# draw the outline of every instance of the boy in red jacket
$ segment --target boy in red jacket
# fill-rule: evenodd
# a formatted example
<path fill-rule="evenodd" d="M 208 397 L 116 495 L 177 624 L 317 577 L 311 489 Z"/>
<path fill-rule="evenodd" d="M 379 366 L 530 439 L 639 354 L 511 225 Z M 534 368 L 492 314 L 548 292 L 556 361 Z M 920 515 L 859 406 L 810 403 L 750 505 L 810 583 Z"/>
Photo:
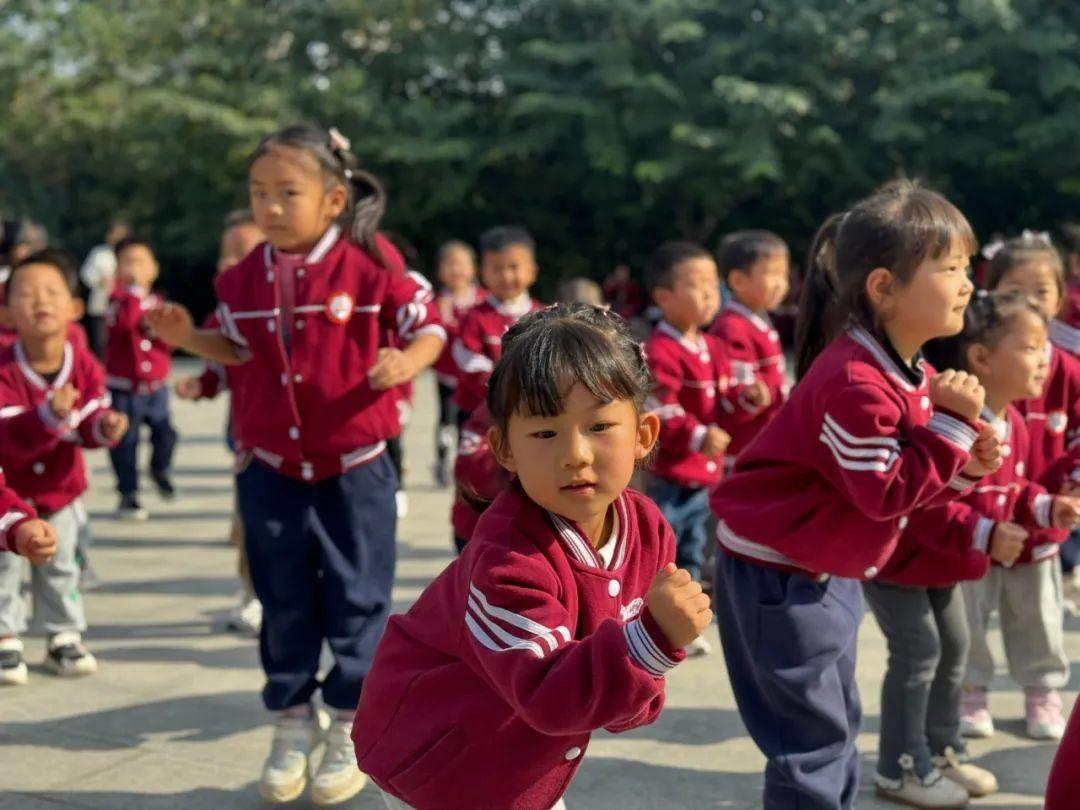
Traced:
<path fill-rule="evenodd" d="M 77 283 L 74 265 L 55 251 L 40 251 L 13 268 L 8 284 L 8 303 L 20 340 L 0 354 L 0 460 L 12 489 L 51 523 L 57 534 L 57 552 L 49 563 L 35 569 L 33 584 L 35 614 L 48 636 L 45 667 L 60 676 L 85 675 L 96 671 L 96 661 L 81 641 L 86 622 L 79 590 L 79 569 L 75 555 L 79 524 L 74 503 L 88 486 L 80 447 L 113 446 L 128 428 L 125 416 L 110 409 L 102 367 L 85 346 L 80 347 L 68 340 L 68 326 L 81 315 L 81 304 L 72 295 Z M 27 628 L 20 590 L 23 571 L 19 558 L 0 554 L 0 639 L 7 638 L 6 675 L 0 678 L 9 684 L 26 682 L 17 636 Z"/>
<path fill-rule="evenodd" d="M 151 289 L 158 276 L 159 267 L 150 245 L 141 239 L 130 237 L 116 245 L 118 285 L 110 300 L 107 316 L 108 336 L 105 358 L 108 385 L 115 407 L 127 416 L 132 428 L 110 453 L 120 497 L 118 518 L 128 520 L 144 520 L 149 516 L 138 500 L 137 456 L 140 426 L 144 423 L 150 426 L 153 451 L 150 462 L 150 474 L 161 496 L 169 501 L 176 496 L 171 477 L 171 465 L 178 436 L 171 422 L 167 381 L 171 368 L 171 348 L 153 335 L 144 318 L 146 312 L 161 305 L 162 301 Z"/>

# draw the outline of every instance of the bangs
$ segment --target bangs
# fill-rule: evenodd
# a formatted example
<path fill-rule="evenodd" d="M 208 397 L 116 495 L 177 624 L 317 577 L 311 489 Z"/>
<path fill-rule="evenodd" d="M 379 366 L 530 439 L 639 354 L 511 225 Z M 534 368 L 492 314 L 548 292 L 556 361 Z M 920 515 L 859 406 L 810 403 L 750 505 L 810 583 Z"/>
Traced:
<path fill-rule="evenodd" d="M 968 257 L 978 252 L 978 244 L 971 225 L 961 211 L 941 195 L 928 189 L 919 188 L 902 202 L 899 255 L 912 269 L 927 259 L 938 259 L 947 254 L 955 245 Z"/>

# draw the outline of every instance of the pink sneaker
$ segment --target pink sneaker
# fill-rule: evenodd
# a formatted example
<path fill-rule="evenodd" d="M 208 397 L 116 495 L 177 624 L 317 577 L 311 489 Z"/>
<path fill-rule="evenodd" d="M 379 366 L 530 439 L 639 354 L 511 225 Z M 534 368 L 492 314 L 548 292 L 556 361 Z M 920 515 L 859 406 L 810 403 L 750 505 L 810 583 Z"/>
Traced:
<path fill-rule="evenodd" d="M 993 736 L 995 731 L 992 717 L 989 711 L 987 701 L 987 690 L 983 687 L 965 687 L 962 693 L 960 711 L 960 729 L 962 736 L 974 738 L 987 738 Z"/>
<path fill-rule="evenodd" d="M 1059 693 L 1055 690 L 1049 689 L 1026 689 L 1025 694 L 1026 722 L 1028 737 L 1039 740 L 1060 740 L 1063 736 L 1065 728 L 1065 722 L 1062 713 L 1062 700 Z"/>

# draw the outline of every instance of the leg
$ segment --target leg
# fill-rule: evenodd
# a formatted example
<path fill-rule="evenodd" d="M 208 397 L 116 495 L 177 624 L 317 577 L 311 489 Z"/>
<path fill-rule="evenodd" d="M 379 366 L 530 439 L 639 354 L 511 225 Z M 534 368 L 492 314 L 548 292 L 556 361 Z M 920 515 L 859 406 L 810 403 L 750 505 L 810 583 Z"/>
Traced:
<path fill-rule="evenodd" d="M 676 564 L 681 568 L 685 568 L 696 581 L 700 580 L 706 540 L 705 525 L 708 515 L 708 493 L 706 489 L 687 488 L 653 475 L 648 486 L 648 492 L 672 527 L 676 542 Z"/>
<path fill-rule="evenodd" d="M 862 607 L 858 583 L 833 577 L 826 583 L 749 564 L 717 550 L 716 608 L 729 676 L 741 716 L 752 738 L 768 759 L 763 806 L 769 810 L 851 808 L 857 788 L 854 743 L 861 717 L 856 690 L 852 681 L 855 643 Z"/>
<path fill-rule="evenodd" d="M 244 526 L 246 545 L 254 589 L 263 606 L 263 621 L 260 636 L 260 655 L 267 682 L 263 690 L 264 705 L 272 712 L 308 703 L 317 686 L 317 675 L 322 641 L 325 636 L 319 593 L 319 551 L 309 526 L 313 489 L 310 485 L 286 477 L 259 462 L 252 462 L 236 477 L 238 502 Z"/>
<path fill-rule="evenodd" d="M 436 459 L 437 469 L 444 472 L 450 450 L 454 445 L 456 410 L 452 400 L 454 389 L 438 381 L 437 385 L 439 408 L 439 416 L 436 428 Z"/>
<path fill-rule="evenodd" d="M 150 463 L 150 471 L 157 476 L 168 478 L 171 473 L 172 460 L 178 436 L 171 422 L 169 391 L 166 385 L 147 396 L 146 418 L 151 430 L 152 453 Z"/>
<path fill-rule="evenodd" d="M 924 777 L 932 771 L 931 753 L 926 734 L 929 698 L 940 656 L 940 643 L 930 597 L 926 589 L 898 587 L 882 583 L 866 582 L 863 587 L 866 599 L 887 641 L 888 655 L 887 667 L 882 685 L 878 772 L 887 779 L 899 780 L 905 769 L 900 760 L 910 757 L 913 761 L 910 770 L 919 777 Z"/>
<path fill-rule="evenodd" d="M 57 552 L 49 562 L 33 568 L 33 593 L 35 618 L 49 636 L 66 631 L 83 632 L 86 628 L 85 610 L 79 587 L 79 567 L 75 557 L 78 539 L 78 524 L 75 509 L 69 505 L 49 516 L 48 520 L 57 531 Z"/>
<path fill-rule="evenodd" d="M 121 495 L 134 494 L 138 489 L 137 464 L 137 450 L 141 423 L 143 416 L 141 404 L 138 396 L 126 391 L 110 389 L 113 409 L 124 413 L 129 421 L 129 428 L 118 444 L 109 450 L 110 459 L 117 479 L 117 490 Z"/>
<path fill-rule="evenodd" d="M 27 630 L 26 604 L 22 594 L 22 586 L 29 563 L 24 557 L 8 552 L 0 553 L 0 639 L 10 636 L 19 636 Z"/>
<path fill-rule="evenodd" d="M 242 586 L 245 601 L 254 596 L 254 589 L 252 584 L 247 552 L 244 540 L 244 531 L 239 509 L 238 500 L 234 492 L 233 509 L 230 521 L 230 543 L 237 549 L 238 557 L 238 577 Z"/>
<path fill-rule="evenodd" d="M 965 746 L 960 734 L 960 700 L 970 642 L 969 629 L 962 592 L 958 585 L 929 590 L 928 595 L 934 614 L 940 645 L 941 655 L 930 692 L 926 721 L 926 733 L 932 755 L 941 756 L 949 746 L 957 752 L 964 752 Z"/>
<path fill-rule="evenodd" d="M 401 434 L 386 441 L 386 454 L 390 461 L 398 482 L 400 483 L 402 474 L 403 454 L 401 439 Z"/>
<path fill-rule="evenodd" d="M 1061 570 L 1059 560 L 1051 558 L 1040 562 L 1017 566 L 1004 572 L 1002 597 L 1000 601 L 1000 617 L 1005 649 L 1011 676 L 1026 690 L 1060 689 L 1067 684 L 1069 673 L 1069 662 L 1064 650 Z"/>
<path fill-rule="evenodd" d="M 995 662 L 988 644 L 989 619 L 992 611 L 997 605 L 1000 593 L 1000 579 L 1002 568 L 992 565 L 986 576 L 982 580 L 961 582 L 960 587 L 964 601 L 969 630 L 970 645 L 967 665 L 964 677 L 964 686 L 987 689 L 995 673 Z"/>
<path fill-rule="evenodd" d="M 396 551 L 396 514 L 394 498 L 396 479 L 389 456 L 384 455 L 316 485 L 316 526 L 322 561 L 321 598 L 327 638 L 336 663 L 324 680 L 322 690 L 323 700 L 330 708 L 355 711 L 363 680 L 369 671 L 376 647 L 389 617 Z"/>

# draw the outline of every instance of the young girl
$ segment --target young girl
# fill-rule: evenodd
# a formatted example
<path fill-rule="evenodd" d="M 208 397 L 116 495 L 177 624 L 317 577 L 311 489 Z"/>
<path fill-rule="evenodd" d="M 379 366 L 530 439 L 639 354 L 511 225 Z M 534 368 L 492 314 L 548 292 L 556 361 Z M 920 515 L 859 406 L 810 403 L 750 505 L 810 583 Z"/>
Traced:
<path fill-rule="evenodd" d="M 996 666 L 985 642 L 984 620 L 992 609 L 1000 609 L 1011 676 L 1024 688 L 1027 734 L 1035 739 L 1059 739 L 1065 729 L 1059 690 L 1067 684 L 1070 666 L 1064 651 L 1062 578 L 1057 553 L 1068 532 L 1055 527 L 1031 532 L 1016 566 L 1007 570 L 995 569 L 989 577 L 964 588 L 973 634 L 962 711 L 962 729 L 966 736 L 982 737 L 994 734 L 993 720 L 987 704 L 987 690 Z M 1056 345 L 1050 348 L 1048 373 L 1040 395 L 1017 403 L 1030 436 L 1026 475 L 1054 493 L 1068 490 L 1080 475 L 1080 362 Z M 1008 241 L 992 258 L 987 269 L 987 285 L 991 290 L 1019 292 L 1033 300 L 1049 322 L 1059 313 L 1064 287 L 1063 269 L 1059 254 L 1046 239 L 1030 234 Z M 1049 334 L 1056 341 L 1053 323 Z"/>
<path fill-rule="evenodd" d="M 984 418 L 996 431 L 1002 445 L 1003 465 L 948 507 L 926 508 L 913 515 L 895 552 L 874 581 L 864 583 L 864 594 L 888 642 L 889 662 L 883 685 L 877 783 L 878 794 L 893 801 L 921 807 L 963 806 L 970 796 L 985 796 L 998 788 L 993 775 L 971 764 L 960 734 L 960 698 L 970 639 L 960 581 L 999 576 L 1021 553 L 1029 530 L 1070 521 L 1076 503 L 1066 498 L 1052 499 L 1041 486 L 1025 478 L 1028 437 L 1020 412 L 1010 403 L 1039 394 L 1046 379 L 1046 320 L 1036 306 L 1018 294 L 989 295 L 980 291 L 967 310 L 964 330 L 958 337 L 932 342 L 926 352 L 937 368 L 961 368 L 977 376 L 986 391 Z M 982 633 L 975 646 L 985 647 L 985 613 L 971 619 Z M 990 560 L 1001 566 L 990 570 Z"/>
<path fill-rule="evenodd" d="M 152 313 L 152 325 L 166 341 L 229 366 L 234 434 L 238 456 L 237 493 L 254 589 L 264 608 L 259 650 L 267 679 L 262 698 L 277 719 L 273 746 L 261 777 L 260 792 L 271 802 L 291 801 L 303 792 L 317 729 L 311 702 L 317 690 L 334 715 L 324 755 L 312 785 L 312 801 L 332 805 L 356 795 L 366 780 L 357 769 L 350 740 L 352 715 L 390 609 L 395 555 L 395 477 L 384 447 L 398 429 L 396 405 L 389 392 L 435 360 L 446 339 L 433 308 L 422 303 L 426 291 L 405 274 L 398 253 L 375 231 L 385 205 L 379 181 L 359 169 L 346 141 L 336 130 L 291 127 L 263 139 L 249 160 L 251 211 L 269 241 L 216 279 L 221 331 L 195 330 L 185 310 L 172 304 Z M 408 344 L 404 349 L 380 348 L 380 332 L 393 327 Z M 335 663 L 320 683 L 317 679 L 322 641 L 328 642 Z"/>
<path fill-rule="evenodd" d="M 579 766 L 593 730 L 622 731 L 652 722 L 663 708 L 664 674 L 682 658 L 681 648 L 699 635 L 712 619 L 707 598 L 685 572 L 674 569 L 674 536 L 652 501 L 626 487 L 637 464 L 648 456 L 658 436 L 658 418 L 641 410 L 652 381 L 639 348 L 618 316 L 588 305 L 560 305 L 523 317 L 503 338 L 503 352 L 489 381 L 490 441 L 500 463 L 518 478 L 484 513 L 462 555 L 429 586 L 408 613 L 392 619 L 362 693 L 354 734 L 359 764 L 386 793 L 420 810 L 492 807 L 542 810 L 557 804 Z"/>
<path fill-rule="evenodd" d="M 854 744 L 862 715 L 854 676 L 857 629 L 863 612 L 859 580 L 873 579 L 893 551 L 908 515 L 920 506 L 947 501 L 999 462 L 996 437 L 977 426 L 984 394 L 976 379 L 962 372 L 945 372 L 928 380 L 919 351 L 927 340 L 959 332 L 972 287 L 967 277 L 968 258 L 976 244 L 965 217 L 941 195 L 907 182 L 896 182 L 824 223 L 811 248 L 798 325 L 798 384 L 788 402 L 738 459 L 733 476 L 720 484 L 711 498 L 718 522 L 716 607 L 728 670 L 740 712 L 750 734 L 767 757 L 764 802 L 766 808 L 852 807 L 857 789 L 858 757 Z"/>
<path fill-rule="evenodd" d="M 448 467 L 449 452 L 455 443 L 456 409 L 453 399 L 458 380 L 458 367 L 452 355 L 452 346 L 458 335 L 461 319 L 478 301 L 478 286 L 476 282 L 476 256 L 472 247 L 462 241 L 452 240 L 439 247 L 437 258 L 437 271 L 440 290 L 437 299 L 437 306 L 448 336 L 448 343 L 434 366 L 437 379 L 439 403 L 439 415 L 436 439 L 436 460 L 433 472 L 438 486 L 445 486 L 449 484 Z"/>

